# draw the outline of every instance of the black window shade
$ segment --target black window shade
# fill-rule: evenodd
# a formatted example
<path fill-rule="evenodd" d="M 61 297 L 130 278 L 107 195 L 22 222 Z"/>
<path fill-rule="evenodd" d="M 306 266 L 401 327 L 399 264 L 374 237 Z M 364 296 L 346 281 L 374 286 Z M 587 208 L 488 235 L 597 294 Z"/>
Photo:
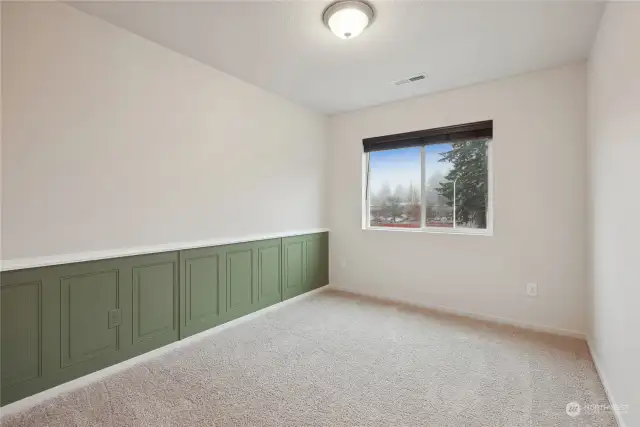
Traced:
<path fill-rule="evenodd" d="M 363 144 L 364 152 L 380 151 L 394 149 L 411 147 L 473 139 L 488 138 L 493 138 L 493 120 L 484 121 L 438 128 L 369 138 L 363 139 Z"/>

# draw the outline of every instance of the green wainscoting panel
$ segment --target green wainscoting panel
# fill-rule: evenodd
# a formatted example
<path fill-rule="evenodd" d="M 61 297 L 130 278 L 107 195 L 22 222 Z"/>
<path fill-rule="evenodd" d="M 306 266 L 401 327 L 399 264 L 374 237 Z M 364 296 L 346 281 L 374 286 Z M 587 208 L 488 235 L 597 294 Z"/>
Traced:
<path fill-rule="evenodd" d="M 284 238 L 282 240 L 283 259 L 282 264 L 283 276 L 282 280 L 283 294 L 283 299 L 290 298 L 328 284 L 328 233 L 316 233 L 307 235 Z"/>
<path fill-rule="evenodd" d="M 281 281 L 281 238 L 260 241 L 180 251 L 182 269 L 181 292 L 182 297 L 181 312 L 181 337 L 189 336 L 276 303 L 282 300 Z"/>
<path fill-rule="evenodd" d="M 179 291 L 178 260 L 177 253 L 173 252 L 158 255 L 149 260 L 153 263 L 133 267 L 132 280 L 132 345 L 140 352 L 145 352 L 162 346 L 179 339 Z"/>
<path fill-rule="evenodd" d="M 41 321 L 42 287 L 41 282 L 27 282 L 3 287 L 1 293 L 2 327 L 1 331 L 2 337 L 2 384 L 6 387 L 36 379 L 41 376 L 41 354 L 42 340 Z M 19 322 L 13 321 L 19 318 Z"/>
<path fill-rule="evenodd" d="M 253 243 L 245 243 L 226 246 L 226 275 L 227 297 L 227 319 L 229 320 L 237 318 L 252 312 L 257 304 L 256 273 L 255 262 L 257 249 Z"/>
<path fill-rule="evenodd" d="M 1 362 L 2 382 L 1 401 L 3 405 L 33 394 L 58 384 L 48 374 L 60 368 L 60 345 L 59 341 L 60 325 L 60 288 L 53 273 L 53 267 L 6 272 L 1 273 L 1 286 L 0 290 L 2 310 L 1 321 Z"/>
<path fill-rule="evenodd" d="M 255 257 L 256 255 L 255 265 L 257 269 L 256 277 L 257 281 L 257 295 L 259 308 L 263 308 L 274 304 L 282 300 L 281 279 L 281 271 L 282 267 L 281 263 L 282 243 L 281 238 L 255 242 Z"/>
<path fill-rule="evenodd" d="M 118 350 L 119 339 L 118 335 L 119 327 L 112 327 L 109 323 L 110 312 L 118 310 L 120 305 L 118 295 L 120 290 L 119 281 L 119 270 L 110 270 L 61 278 L 61 333 L 62 369 Z"/>
<path fill-rule="evenodd" d="M 305 236 L 305 278 L 304 291 L 309 291 L 328 284 L 328 240 L 326 232 Z"/>
<path fill-rule="evenodd" d="M 319 281 L 321 277 L 322 261 L 323 260 L 322 253 L 322 236 L 316 235 L 305 240 L 305 274 L 304 291 L 309 291 L 318 287 Z"/>
<path fill-rule="evenodd" d="M 295 236 L 297 237 L 288 237 L 282 239 L 282 249 L 283 253 L 282 258 L 282 296 L 284 300 L 304 293 L 305 279 L 305 237 Z"/>
<path fill-rule="evenodd" d="M 62 265 L 47 269 L 44 287 L 55 286 L 58 291 L 57 304 L 44 299 L 44 305 L 58 305 L 49 308 L 56 313 L 59 320 L 55 346 L 58 354 L 53 361 L 56 365 L 55 369 L 45 370 L 45 377 L 58 384 L 71 380 L 127 359 L 131 348 L 131 272 L 135 257 L 131 257 Z"/>
<path fill-rule="evenodd" d="M 3 405 L 120 362 L 313 289 L 328 284 L 328 233 L 318 233 L 292 237 L 111 259 L 5 272 L 1 273 L 1 365 L 2 385 L 0 397 Z"/>
<path fill-rule="evenodd" d="M 178 252 L 165 253 L 70 264 L 6 272 L 1 274 L 2 310 L 2 401 L 3 405 L 130 358 L 178 339 Z M 132 307 L 136 289 L 136 310 Z"/>
<path fill-rule="evenodd" d="M 186 250 L 180 252 L 181 268 L 180 295 L 181 305 L 180 318 L 181 324 L 180 337 L 183 338 L 213 327 L 224 322 L 227 307 L 226 266 L 226 247 L 215 247 Z"/>

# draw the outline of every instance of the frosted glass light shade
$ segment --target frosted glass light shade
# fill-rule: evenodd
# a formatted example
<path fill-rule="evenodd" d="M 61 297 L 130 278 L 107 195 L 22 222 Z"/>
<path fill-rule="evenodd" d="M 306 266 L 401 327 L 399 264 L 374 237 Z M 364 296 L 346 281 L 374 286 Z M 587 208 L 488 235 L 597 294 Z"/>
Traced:
<path fill-rule="evenodd" d="M 357 1 L 343 1 L 331 5 L 324 13 L 324 20 L 326 24 L 335 35 L 343 39 L 353 38 L 361 34 L 370 23 L 373 17 L 373 9 L 365 3 Z"/>

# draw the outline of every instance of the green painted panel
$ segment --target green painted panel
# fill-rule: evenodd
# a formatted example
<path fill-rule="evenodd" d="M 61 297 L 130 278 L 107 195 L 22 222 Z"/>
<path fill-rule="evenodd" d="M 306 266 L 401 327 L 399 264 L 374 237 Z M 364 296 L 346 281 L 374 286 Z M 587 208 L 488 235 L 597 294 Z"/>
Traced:
<path fill-rule="evenodd" d="M 220 315 L 219 298 L 219 266 L 220 260 L 218 255 L 212 257 L 196 259 L 187 261 L 187 303 L 188 322 L 207 317 Z"/>
<path fill-rule="evenodd" d="M 258 253 L 259 261 L 259 268 L 260 298 L 269 298 L 275 296 L 279 296 L 280 280 L 280 252 L 278 247 L 272 247 L 260 249 Z"/>
<path fill-rule="evenodd" d="M 220 324 L 223 320 L 226 310 L 226 287 L 225 283 L 226 273 L 225 248 L 204 248 L 185 251 L 180 253 L 182 267 L 180 288 L 182 305 L 180 314 L 182 327 L 180 333 L 181 337 L 192 335 Z"/>
<path fill-rule="evenodd" d="M 32 282 L 3 287 L 1 294 L 1 330 L 2 338 L 1 361 L 2 385 L 8 387 L 34 379 L 41 375 L 41 282 Z"/>
<path fill-rule="evenodd" d="M 46 377 L 47 369 L 59 369 L 60 354 L 58 337 L 60 322 L 53 314 L 59 309 L 59 286 L 54 282 L 50 282 L 51 278 L 43 273 L 49 269 L 33 269 L 1 273 L 1 327 L 0 336 L 2 385 L 1 396 L 1 404 L 5 405 L 24 397 L 54 386 Z"/>
<path fill-rule="evenodd" d="M 254 248 L 252 244 L 239 244 L 227 246 L 226 259 L 226 280 L 228 300 L 227 301 L 227 317 L 230 319 L 236 318 L 253 311 L 252 307 L 258 299 L 254 299 Z"/>
<path fill-rule="evenodd" d="M 258 298 L 260 307 L 265 307 L 276 303 L 282 300 L 281 283 L 281 239 L 275 239 L 256 243 L 257 252 L 256 253 Z"/>
<path fill-rule="evenodd" d="M 326 233 L 319 233 L 306 236 L 305 243 L 305 292 L 328 284 L 328 241 Z"/>
<path fill-rule="evenodd" d="M 326 233 L 322 233 L 323 237 L 322 261 L 321 266 L 321 281 L 319 286 L 324 286 L 329 284 L 330 277 L 329 250 L 329 233 L 324 232 Z"/>
<path fill-rule="evenodd" d="M 174 288 L 174 303 L 173 318 L 178 319 L 178 252 L 163 253 L 15 271 L 2 273 L 2 295 L 15 285 L 37 282 L 41 284 L 41 375 L 36 378 L 12 384 L 2 381 L 2 401 L 3 405 L 162 346 L 178 339 L 178 324 L 169 333 L 163 334 L 152 332 L 159 319 L 147 319 L 147 311 L 135 312 L 136 318 L 141 315 L 140 331 L 145 336 L 134 335 L 139 328 L 133 326 L 134 310 L 132 302 L 134 298 L 133 281 L 137 279 L 135 295 L 141 297 L 141 307 L 150 306 L 145 301 L 147 296 L 158 297 L 151 289 L 150 279 L 164 291 L 172 283 Z M 6 319 L 10 312 L 3 312 L 3 328 L 19 330 L 16 322 Z M 15 347 L 7 344 L 9 333 L 2 333 L 2 350 Z"/>
<path fill-rule="evenodd" d="M 213 247 L 30 269 L 1 273 L 2 316 L 1 343 L 2 384 L 1 405 L 6 404 L 167 344 L 180 338 L 188 336 L 322 285 L 328 283 L 328 237 L 326 233 Z"/>
<path fill-rule="evenodd" d="M 283 274 L 282 283 L 282 296 L 284 300 L 300 294 L 304 292 L 305 278 L 305 237 L 295 237 L 282 238 L 283 261 L 282 274 Z"/>
<path fill-rule="evenodd" d="M 44 330 L 43 362 L 45 386 L 63 383 L 114 364 L 131 357 L 134 349 L 131 344 L 132 325 L 131 320 L 131 285 L 132 267 L 144 257 L 130 257 L 62 265 L 46 268 L 42 273 L 44 290 L 43 295 L 43 318 L 46 323 L 48 319 L 58 327 Z M 57 296 L 52 298 L 46 295 Z"/>
<path fill-rule="evenodd" d="M 133 267 L 133 336 L 134 344 L 159 337 L 176 331 L 178 322 L 176 309 L 178 296 L 177 292 L 178 288 L 175 278 L 175 271 L 176 265 L 173 261 L 159 264 Z"/>
<path fill-rule="evenodd" d="M 306 246 L 305 255 L 306 259 L 305 266 L 306 270 L 305 275 L 305 283 L 304 290 L 307 291 L 314 289 L 318 287 L 321 279 L 322 249 L 322 240 L 320 236 L 315 236 L 305 241 Z"/>
<path fill-rule="evenodd" d="M 67 367 L 117 350 L 119 326 L 110 327 L 109 322 L 110 311 L 118 309 L 118 292 L 119 270 L 114 270 L 106 271 L 63 278 L 61 282 L 61 331 L 62 367 Z"/>
<path fill-rule="evenodd" d="M 121 299 L 122 314 L 130 317 L 130 334 L 122 328 L 120 340 L 123 353 L 122 357 L 127 358 L 158 348 L 179 339 L 179 292 L 180 294 L 178 252 L 167 252 L 163 253 L 131 257 L 121 264 L 123 268 L 123 274 L 128 274 L 131 279 L 131 293 Z M 128 281 L 123 280 L 126 287 Z"/>

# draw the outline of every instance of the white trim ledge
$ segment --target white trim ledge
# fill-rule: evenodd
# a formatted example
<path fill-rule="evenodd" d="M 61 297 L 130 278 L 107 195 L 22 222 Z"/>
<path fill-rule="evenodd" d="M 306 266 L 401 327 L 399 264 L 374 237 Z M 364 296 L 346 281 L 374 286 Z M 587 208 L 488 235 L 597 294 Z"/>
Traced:
<path fill-rule="evenodd" d="M 505 325 L 528 330 L 579 339 L 586 341 L 586 334 L 576 331 L 533 324 L 495 316 L 466 311 L 449 307 L 428 304 L 411 301 L 405 299 L 389 297 L 384 295 L 370 292 L 365 292 L 358 290 L 354 290 L 334 284 L 329 284 L 328 289 L 341 291 L 353 294 L 397 303 L 442 313 L 498 324 Z"/>
<path fill-rule="evenodd" d="M 92 251 L 77 253 L 29 258 L 23 258 L 8 260 L 2 260 L 0 271 L 6 271 L 49 266 L 116 258 L 165 252 L 231 244 L 288 237 L 324 232 L 328 232 L 329 228 L 318 228 L 316 229 L 311 229 L 287 232 L 246 236 L 233 238 L 234 237 L 221 238 L 190 242 L 172 243 L 168 244 L 99 251 Z"/>
<path fill-rule="evenodd" d="M 492 237 L 494 232 L 490 229 L 455 228 L 437 227 L 423 227 L 419 228 L 399 227 L 384 227 L 366 226 L 361 230 L 366 231 L 376 231 L 393 232 L 416 233 L 451 235 L 458 235 L 479 236 Z"/>
<path fill-rule="evenodd" d="M 4 406 L 0 410 L 0 425 L 3 418 L 26 410 L 60 395 L 76 390 L 99 381 L 107 377 L 162 355 L 194 343 L 224 330 L 238 325 L 306 298 L 318 293 L 326 291 L 328 285 L 321 287 L 270 306 L 220 325 L 148 352 L 62 384 Z"/>

